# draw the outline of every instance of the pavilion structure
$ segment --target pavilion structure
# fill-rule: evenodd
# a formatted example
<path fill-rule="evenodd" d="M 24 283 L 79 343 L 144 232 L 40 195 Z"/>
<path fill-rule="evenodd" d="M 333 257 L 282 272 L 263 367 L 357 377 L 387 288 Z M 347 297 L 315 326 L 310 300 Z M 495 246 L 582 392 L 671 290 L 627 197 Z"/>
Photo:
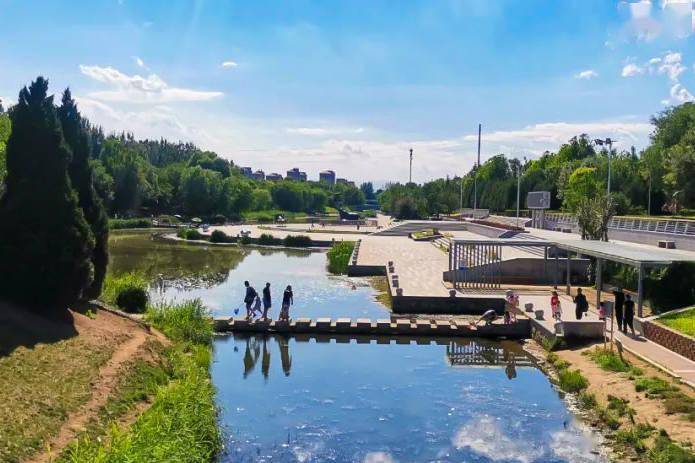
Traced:
<path fill-rule="evenodd" d="M 563 275 L 559 263 L 559 255 L 566 256 L 564 274 L 567 293 L 571 291 L 571 265 L 573 257 L 594 258 L 596 263 L 596 306 L 600 303 L 603 284 L 601 270 L 607 261 L 632 266 L 638 270 L 637 302 L 637 317 L 643 317 L 644 287 L 644 280 L 647 269 L 667 267 L 678 262 L 688 262 L 695 263 L 695 252 L 662 248 L 646 245 L 622 242 L 572 239 L 564 240 L 527 240 L 494 238 L 482 240 L 453 239 L 449 259 L 449 270 L 459 270 L 454 273 L 453 285 L 455 289 L 478 288 L 501 288 L 502 247 L 509 246 L 519 248 L 543 248 L 544 267 L 554 260 L 554 272 L 555 283 Z"/>

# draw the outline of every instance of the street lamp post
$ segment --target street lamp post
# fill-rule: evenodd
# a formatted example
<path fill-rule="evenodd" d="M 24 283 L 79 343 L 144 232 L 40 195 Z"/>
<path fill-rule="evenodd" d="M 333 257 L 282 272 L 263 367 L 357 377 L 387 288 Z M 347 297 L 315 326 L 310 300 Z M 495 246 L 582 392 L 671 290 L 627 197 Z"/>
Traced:
<path fill-rule="evenodd" d="M 520 185 L 522 165 L 520 160 L 517 169 L 517 185 L 516 212 L 516 226 L 519 227 L 520 211 Z M 523 157 L 524 165 L 526 162 L 526 157 Z"/>
<path fill-rule="evenodd" d="M 594 140 L 594 143 L 599 146 L 608 145 L 607 159 L 608 167 L 607 189 L 607 193 L 610 198 L 611 190 L 611 165 L 612 145 L 615 140 L 609 138 L 604 139 L 598 139 Z"/>

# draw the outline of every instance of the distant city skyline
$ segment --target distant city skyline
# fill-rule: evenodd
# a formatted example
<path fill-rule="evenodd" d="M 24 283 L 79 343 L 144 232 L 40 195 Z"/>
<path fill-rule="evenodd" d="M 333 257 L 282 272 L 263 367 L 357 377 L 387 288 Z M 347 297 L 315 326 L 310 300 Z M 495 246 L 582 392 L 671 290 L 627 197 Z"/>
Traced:
<path fill-rule="evenodd" d="M 375 185 L 408 179 L 408 149 L 414 149 L 413 181 L 464 174 L 474 164 L 478 122 L 483 125 L 482 160 L 502 152 L 509 156 L 533 158 L 583 132 L 594 138 L 614 137 L 617 149 L 644 148 L 651 132 L 650 117 L 672 105 L 695 100 L 695 18 L 691 0 L 525 0 L 466 0 L 397 2 L 356 0 L 348 2 L 293 1 L 280 3 L 263 0 L 250 2 L 97 0 L 68 2 L 0 0 L 0 70 L 0 96 L 5 106 L 16 101 L 18 90 L 40 74 L 48 78 L 55 95 L 70 86 L 83 114 L 109 132 L 130 131 L 138 138 L 191 141 L 236 163 L 279 174 L 294 165 L 314 179 L 327 165 L 356 182 L 373 181 Z"/>

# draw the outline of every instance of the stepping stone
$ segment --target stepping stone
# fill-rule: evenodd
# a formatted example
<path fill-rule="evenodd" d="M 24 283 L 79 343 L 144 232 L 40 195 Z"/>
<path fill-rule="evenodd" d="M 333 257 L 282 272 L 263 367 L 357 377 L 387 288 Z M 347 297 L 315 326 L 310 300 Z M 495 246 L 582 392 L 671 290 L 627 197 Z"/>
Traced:
<path fill-rule="evenodd" d="M 360 318 L 358 318 L 356 322 L 356 327 L 359 328 L 366 329 L 370 329 L 374 326 L 373 325 L 370 319 Z"/>
<path fill-rule="evenodd" d="M 415 329 L 419 332 L 429 332 L 432 328 L 430 321 L 426 320 L 416 320 L 415 327 Z"/>
<path fill-rule="evenodd" d="M 293 322 L 295 327 L 302 328 L 308 328 L 311 324 L 312 320 L 309 318 L 298 318 Z"/>
<path fill-rule="evenodd" d="M 337 344 L 349 344 L 351 340 L 352 339 L 348 336 L 336 336 L 334 338 Z"/>
<path fill-rule="evenodd" d="M 249 326 L 249 321 L 245 319 L 233 319 L 230 323 L 231 326 L 235 328 L 248 328 Z"/>
<path fill-rule="evenodd" d="M 396 328 L 397 332 L 402 333 L 406 333 L 410 331 L 411 325 L 410 321 L 405 319 L 398 319 L 396 322 Z"/>
<path fill-rule="evenodd" d="M 378 319 L 376 322 L 377 329 L 380 331 L 389 331 L 391 328 L 391 323 L 390 319 Z"/>
<path fill-rule="evenodd" d="M 339 329 L 350 329 L 352 320 L 349 318 L 338 318 L 335 322 L 335 327 Z"/>
<path fill-rule="evenodd" d="M 315 322 L 315 327 L 318 329 L 326 329 L 330 328 L 331 324 L 331 319 L 329 318 L 317 318 Z"/>
<path fill-rule="evenodd" d="M 354 337 L 358 345 L 359 344 L 370 344 L 372 339 L 370 336 L 366 335 L 359 335 Z"/>

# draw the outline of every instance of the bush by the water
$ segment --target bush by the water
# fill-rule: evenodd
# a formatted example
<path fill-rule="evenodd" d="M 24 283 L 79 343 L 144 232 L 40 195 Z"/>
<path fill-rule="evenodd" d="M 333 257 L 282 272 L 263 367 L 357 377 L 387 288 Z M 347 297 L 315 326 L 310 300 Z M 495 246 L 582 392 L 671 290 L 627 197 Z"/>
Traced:
<path fill-rule="evenodd" d="M 148 228 L 152 227 L 152 223 L 151 219 L 147 218 L 132 218 L 128 219 L 109 219 L 109 228 L 113 230 L 121 229 L 144 228 Z"/>
<path fill-rule="evenodd" d="M 180 238 L 187 240 L 200 240 L 204 239 L 204 237 L 198 230 L 194 229 L 182 229 L 177 232 L 177 236 Z"/>
<path fill-rule="evenodd" d="M 309 236 L 303 235 L 288 235 L 283 239 L 283 244 L 288 247 L 310 247 L 312 244 L 312 240 Z"/>
<path fill-rule="evenodd" d="M 213 338 L 214 328 L 210 311 L 203 304 L 199 298 L 178 303 L 162 303 L 149 307 L 144 318 L 163 332 L 166 336 L 175 341 L 190 342 L 197 344 L 210 344 Z"/>
<path fill-rule="evenodd" d="M 328 261 L 328 270 L 334 274 L 346 274 L 350 258 L 354 249 L 355 243 L 350 241 L 336 242 L 327 253 Z"/>
<path fill-rule="evenodd" d="M 105 282 L 102 297 L 108 302 L 116 305 L 121 309 L 127 312 L 134 313 L 141 313 L 145 311 L 149 300 L 148 293 L 148 284 L 146 279 L 141 275 L 137 273 L 128 273 L 118 277 L 108 277 Z"/>
<path fill-rule="evenodd" d="M 283 241 L 279 239 L 274 237 L 270 234 L 262 233 L 264 234 L 261 234 L 258 240 L 258 244 L 263 245 L 274 245 L 279 244 Z"/>
<path fill-rule="evenodd" d="M 210 240 L 213 243 L 230 243 L 234 241 L 231 237 L 222 231 L 220 230 L 215 230 L 211 233 Z"/>
<path fill-rule="evenodd" d="M 559 382 L 560 386 L 564 391 L 577 393 L 582 391 L 588 387 L 588 380 L 583 376 L 579 370 L 561 369 L 558 374 Z"/>

